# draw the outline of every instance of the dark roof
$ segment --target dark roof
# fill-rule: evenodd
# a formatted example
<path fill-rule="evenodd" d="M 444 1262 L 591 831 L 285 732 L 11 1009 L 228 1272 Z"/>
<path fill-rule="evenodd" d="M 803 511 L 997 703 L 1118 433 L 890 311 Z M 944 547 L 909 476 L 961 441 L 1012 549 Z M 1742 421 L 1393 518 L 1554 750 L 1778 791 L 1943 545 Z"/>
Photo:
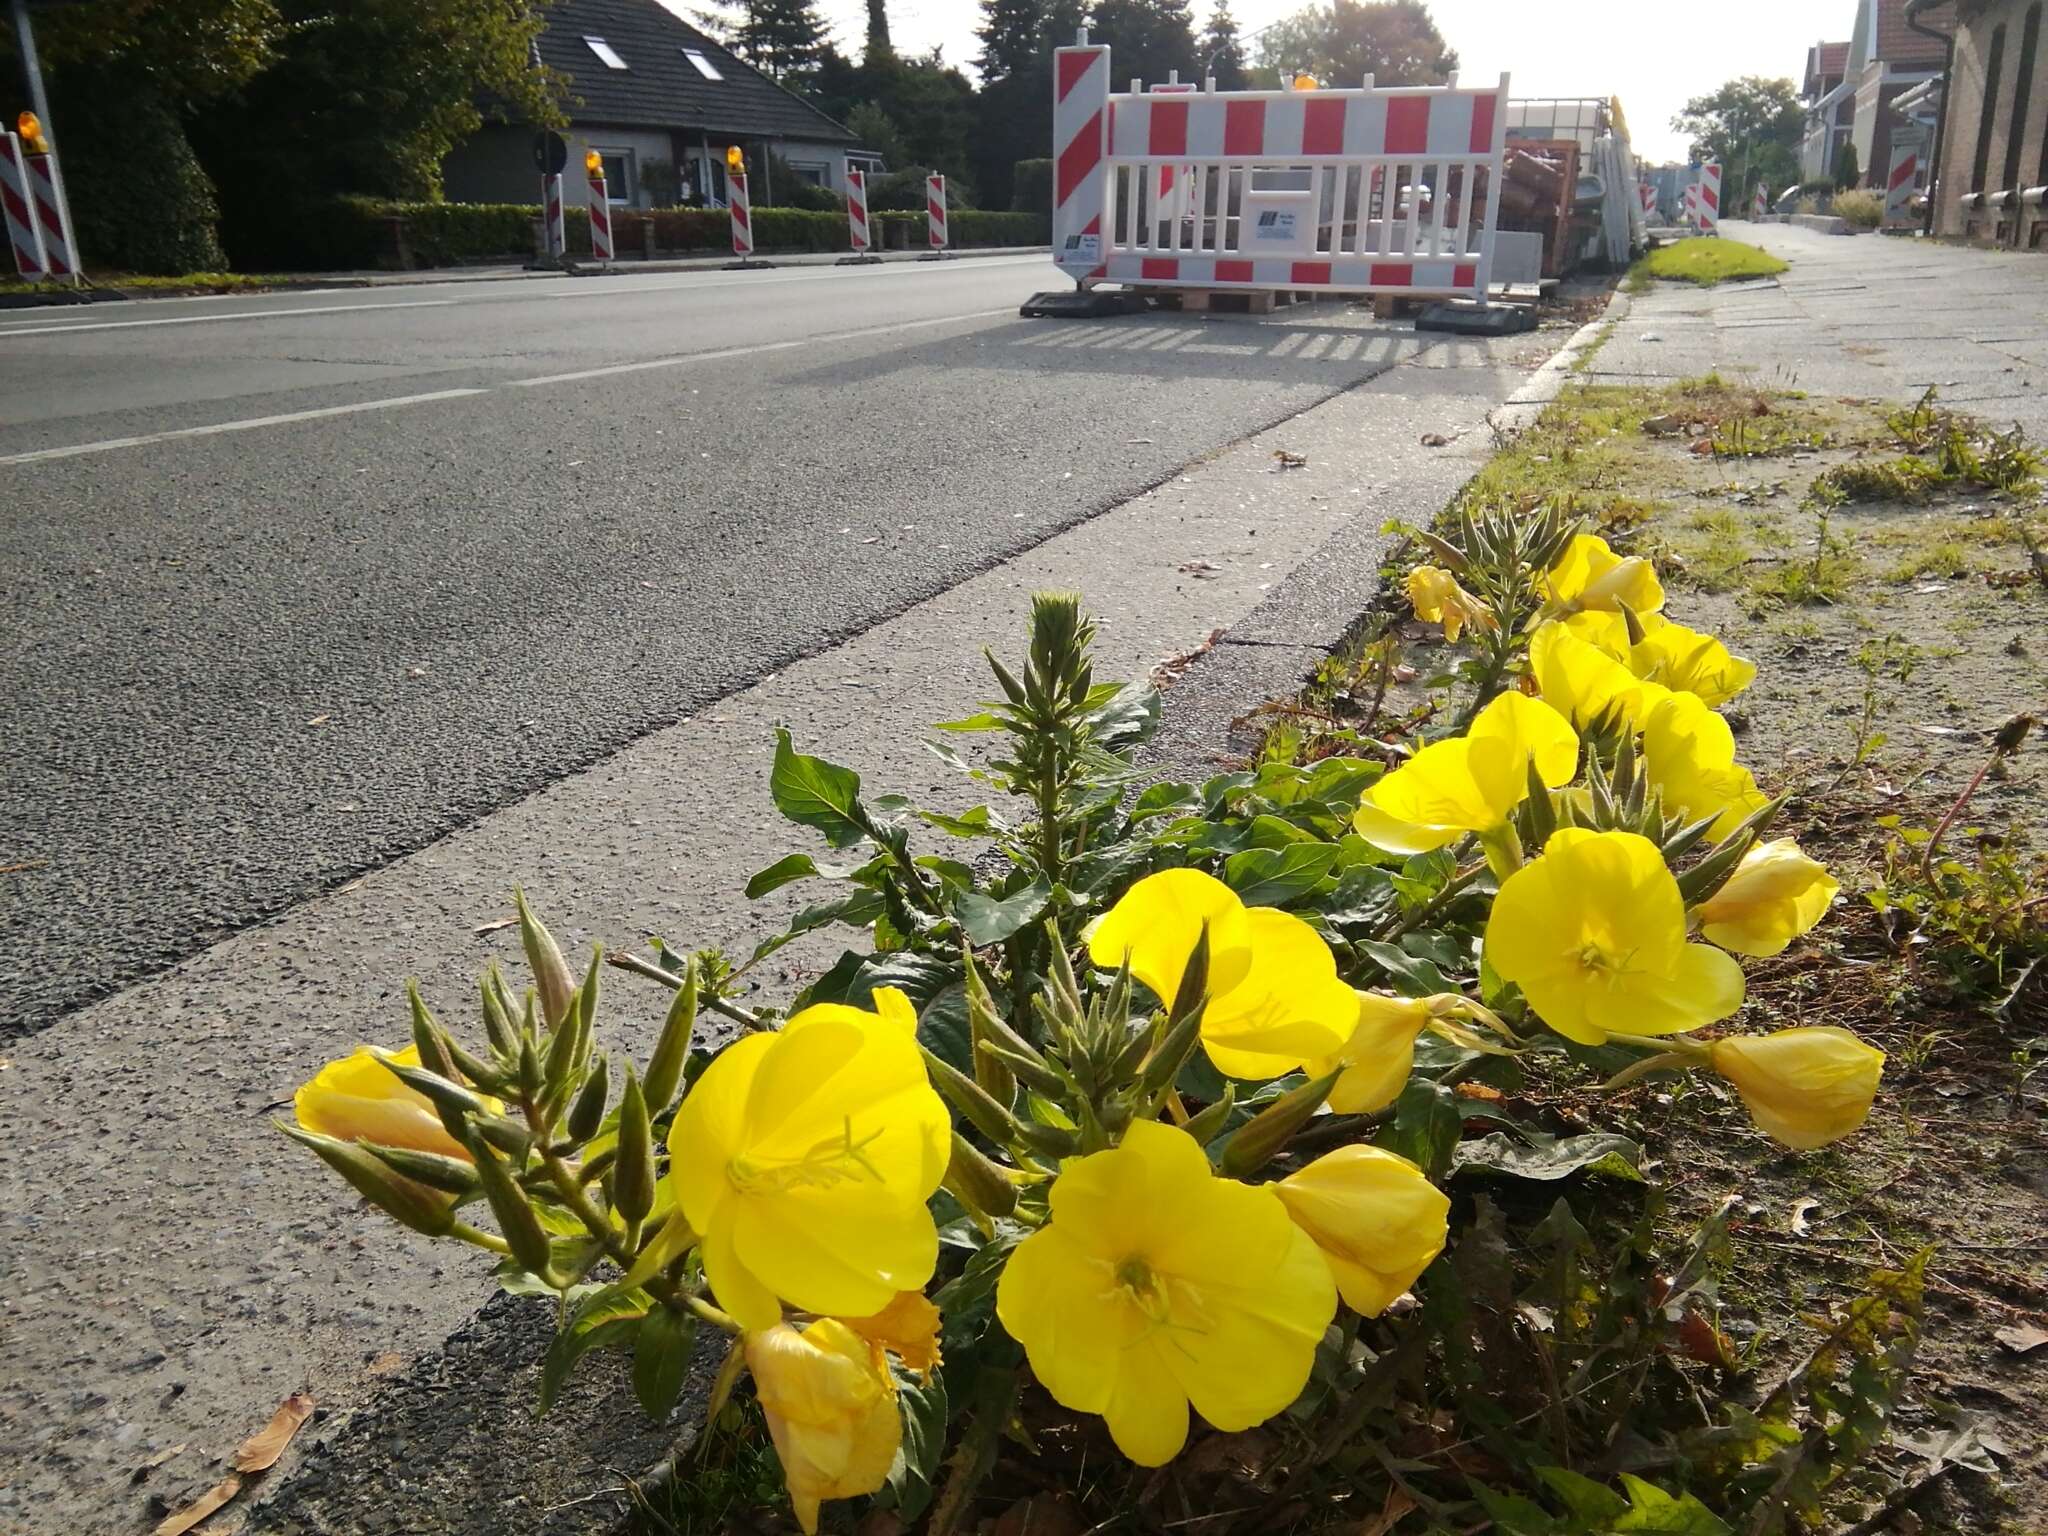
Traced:
<path fill-rule="evenodd" d="M 789 138 L 837 143 L 857 142 L 849 129 L 781 87 L 655 0 L 555 0 L 545 9 L 546 26 L 537 43 L 543 63 L 569 80 L 564 107 L 573 123 L 703 130 L 735 136 Z M 607 67 L 583 40 L 586 36 L 599 37 L 629 65 L 624 71 Z M 700 51 L 724 78 L 708 81 L 683 54 L 684 47 Z"/>
<path fill-rule="evenodd" d="M 1897 67 L 1939 68 L 1945 63 L 1946 49 L 1944 44 L 1908 27 L 1905 18 L 1905 0 L 1877 0 L 1875 57 Z M 1955 19 L 1952 5 L 1943 4 L 1926 9 L 1916 20 L 1944 36 L 1953 31 Z"/>

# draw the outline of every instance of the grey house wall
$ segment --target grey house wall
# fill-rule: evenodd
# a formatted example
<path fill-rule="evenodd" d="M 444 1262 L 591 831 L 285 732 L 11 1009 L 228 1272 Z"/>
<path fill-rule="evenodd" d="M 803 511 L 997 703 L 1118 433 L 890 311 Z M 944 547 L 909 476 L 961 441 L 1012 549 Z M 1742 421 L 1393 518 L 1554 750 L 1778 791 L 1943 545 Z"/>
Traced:
<path fill-rule="evenodd" d="M 642 208 L 653 206 L 646 188 L 641 184 L 640 167 L 650 160 L 669 161 L 685 174 L 692 163 L 698 165 L 698 185 L 722 195 L 724 149 L 735 137 L 713 131 L 622 128 L 581 123 L 563 132 L 570 150 L 564 190 L 572 205 L 586 199 L 582 168 L 587 151 L 626 155 L 632 168 L 630 187 L 607 186 L 612 201 Z M 468 203 L 537 203 L 541 181 L 532 159 L 533 129 L 520 125 L 488 124 L 449 154 L 443 164 L 444 193 L 450 201 Z M 776 140 L 775 152 L 800 170 L 816 172 L 835 193 L 845 191 L 848 154 L 846 146 L 797 140 Z M 751 182 L 755 200 L 765 207 L 780 200 L 781 188 L 763 188 L 758 167 Z M 742 139 L 751 157 L 758 140 Z"/>

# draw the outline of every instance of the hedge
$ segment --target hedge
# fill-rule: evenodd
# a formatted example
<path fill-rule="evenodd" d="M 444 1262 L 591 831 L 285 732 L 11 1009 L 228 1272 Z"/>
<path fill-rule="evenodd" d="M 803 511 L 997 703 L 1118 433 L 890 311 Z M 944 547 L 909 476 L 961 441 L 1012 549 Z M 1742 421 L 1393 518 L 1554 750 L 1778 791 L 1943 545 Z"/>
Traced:
<path fill-rule="evenodd" d="M 277 212 L 262 231 L 237 231 L 234 254 L 244 270 L 342 269 L 384 266 L 431 267 L 531 258 L 539 206 L 511 204 L 410 204 L 348 198 Z M 719 209 L 671 209 L 653 211 L 613 210 L 614 250 L 621 260 L 640 259 L 650 246 L 660 254 L 730 250 L 728 213 Z M 848 231 L 844 212 L 759 207 L 753 211 L 757 248 L 761 253 L 846 251 Z M 952 213 L 951 234 L 955 246 L 1045 245 L 1050 238 L 1048 215 L 957 209 Z M 886 248 L 921 248 L 926 244 L 924 214 L 877 212 L 880 242 Z M 569 253 L 587 257 L 590 251 L 587 209 L 572 205 L 566 212 Z"/>

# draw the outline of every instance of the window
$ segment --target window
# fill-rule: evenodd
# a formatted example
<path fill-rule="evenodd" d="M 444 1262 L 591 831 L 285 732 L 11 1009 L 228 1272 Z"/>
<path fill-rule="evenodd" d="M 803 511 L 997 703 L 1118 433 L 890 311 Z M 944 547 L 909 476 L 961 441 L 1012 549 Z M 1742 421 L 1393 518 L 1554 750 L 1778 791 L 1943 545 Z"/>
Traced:
<path fill-rule="evenodd" d="M 634 189 L 632 181 L 634 162 L 633 152 L 629 150 L 599 150 L 606 186 L 606 201 L 615 205 L 628 205 L 634 202 Z"/>
<path fill-rule="evenodd" d="M 2016 75 L 2014 104 L 2009 122 L 2007 148 L 2002 187 L 2019 188 L 2024 135 L 2030 104 L 2030 97 L 2042 16 L 2042 5 L 2037 1 L 2026 13 Z"/>
<path fill-rule="evenodd" d="M 626 62 L 602 37 L 586 35 L 583 40 L 597 58 L 608 67 L 615 70 L 625 70 L 629 67 Z"/>
<path fill-rule="evenodd" d="M 813 186 L 826 187 L 830 185 L 829 166 L 825 163 L 793 160 L 789 163 L 794 174 L 803 182 Z"/>
<path fill-rule="evenodd" d="M 686 47 L 681 50 L 686 58 L 703 78 L 710 81 L 721 81 L 724 77 L 718 69 L 702 51 Z"/>
<path fill-rule="evenodd" d="M 2000 84 L 2006 28 L 2000 23 L 1992 31 L 1982 99 L 1978 139 L 1975 153 L 1970 191 L 1975 193 L 1984 191 L 1988 172 L 1992 133 L 1996 119 L 1997 96 Z"/>

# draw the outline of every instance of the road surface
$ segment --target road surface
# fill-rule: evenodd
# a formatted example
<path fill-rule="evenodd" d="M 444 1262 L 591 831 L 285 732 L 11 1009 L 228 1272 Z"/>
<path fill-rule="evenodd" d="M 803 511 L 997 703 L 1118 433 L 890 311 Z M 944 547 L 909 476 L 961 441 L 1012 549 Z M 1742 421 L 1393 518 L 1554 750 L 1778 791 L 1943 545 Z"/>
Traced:
<path fill-rule="evenodd" d="M 463 825 L 1111 506 L 1209 452 L 1372 376 L 1395 356 L 1386 332 L 1155 319 L 1080 326 L 1018 320 L 1016 305 L 1055 277 L 1043 257 L 943 263 L 468 283 L 19 311 L 0 316 L 0 583 L 10 620 L 0 662 L 0 955 L 0 1038 L 26 1031 Z"/>

